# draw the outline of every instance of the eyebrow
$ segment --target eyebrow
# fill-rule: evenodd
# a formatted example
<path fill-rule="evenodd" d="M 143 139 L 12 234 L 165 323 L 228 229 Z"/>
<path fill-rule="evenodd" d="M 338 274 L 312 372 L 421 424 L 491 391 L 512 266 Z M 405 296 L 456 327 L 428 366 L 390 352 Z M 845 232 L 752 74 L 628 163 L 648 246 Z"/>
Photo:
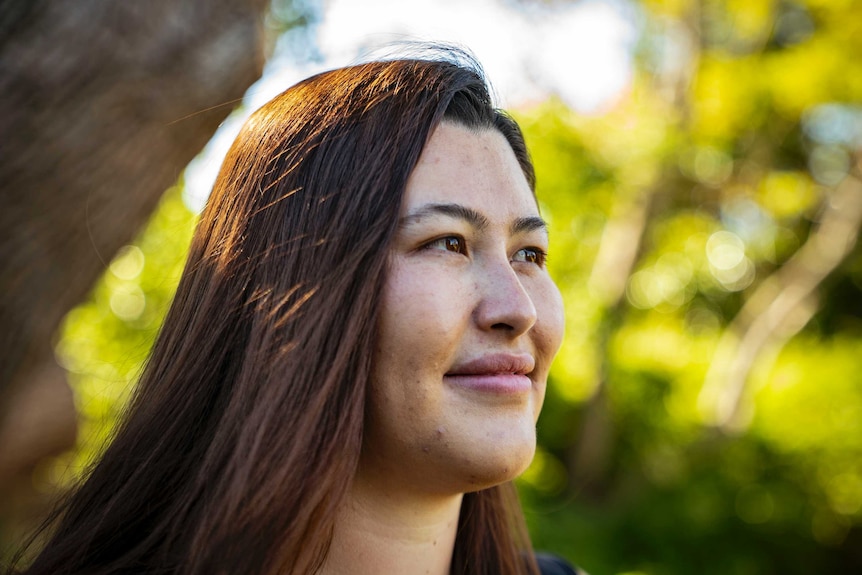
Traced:
<path fill-rule="evenodd" d="M 473 209 L 456 203 L 430 203 L 424 205 L 401 218 L 398 226 L 403 227 L 418 222 L 430 216 L 437 215 L 442 215 L 457 219 L 465 220 L 474 227 L 480 230 L 487 228 L 490 222 L 484 215 Z"/>
<path fill-rule="evenodd" d="M 536 230 L 543 231 L 546 235 L 548 232 L 548 227 L 546 222 L 541 217 L 535 216 L 519 218 L 512 223 L 510 229 L 511 235 L 517 235 L 523 233 L 531 232 Z"/>
<path fill-rule="evenodd" d="M 404 227 L 418 222 L 430 216 L 441 215 L 466 221 L 479 230 L 486 229 L 490 224 L 488 218 L 474 209 L 455 203 L 430 203 L 424 205 L 399 219 L 399 227 Z M 535 216 L 516 218 L 510 226 L 510 234 L 515 235 L 537 230 L 541 230 L 547 233 L 547 224 L 541 217 Z"/>

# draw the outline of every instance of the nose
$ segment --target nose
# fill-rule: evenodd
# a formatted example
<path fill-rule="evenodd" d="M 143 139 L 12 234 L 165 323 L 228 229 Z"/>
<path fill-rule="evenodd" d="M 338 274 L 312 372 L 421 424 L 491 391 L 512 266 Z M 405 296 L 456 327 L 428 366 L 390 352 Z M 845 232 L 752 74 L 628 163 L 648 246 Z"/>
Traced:
<path fill-rule="evenodd" d="M 475 310 L 476 321 L 481 330 L 496 330 L 507 333 L 511 337 L 522 335 L 530 330 L 536 322 L 537 316 L 535 305 L 518 275 L 509 262 L 487 266 L 493 269 L 486 269 L 477 287 L 481 292 L 479 303 Z"/>

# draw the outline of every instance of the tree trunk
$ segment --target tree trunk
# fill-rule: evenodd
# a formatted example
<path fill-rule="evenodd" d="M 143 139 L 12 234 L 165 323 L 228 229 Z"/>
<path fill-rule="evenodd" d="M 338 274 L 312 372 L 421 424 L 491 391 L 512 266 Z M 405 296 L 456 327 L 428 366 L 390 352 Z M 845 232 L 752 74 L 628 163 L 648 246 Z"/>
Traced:
<path fill-rule="evenodd" d="M 69 447 L 74 440 L 74 427 L 69 418 L 23 413 L 41 406 L 55 414 L 58 405 L 32 400 L 46 373 L 51 374 L 57 399 L 72 411 L 71 395 L 53 361 L 53 339 L 66 312 L 83 300 L 114 254 L 135 237 L 167 188 L 174 184 L 187 163 L 199 152 L 262 70 L 264 0 L 149 0 L 145 2 L 100 0 L 4 0 L 0 13 L 0 262 L 0 475 L 0 494 L 6 481 L 46 455 Z M 38 426 L 17 426 L 14 421 L 43 422 Z"/>

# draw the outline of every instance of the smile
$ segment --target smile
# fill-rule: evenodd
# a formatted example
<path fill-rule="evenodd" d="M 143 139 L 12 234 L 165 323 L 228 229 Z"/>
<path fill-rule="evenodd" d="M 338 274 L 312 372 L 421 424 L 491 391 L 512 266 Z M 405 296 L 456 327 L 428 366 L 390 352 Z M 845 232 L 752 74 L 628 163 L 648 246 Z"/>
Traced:
<path fill-rule="evenodd" d="M 483 392 L 501 394 L 517 394 L 529 392 L 532 388 L 532 381 L 527 375 L 533 371 L 535 364 L 533 357 L 528 354 L 490 354 L 467 361 L 452 368 L 444 377 L 448 382 L 457 386 Z"/>

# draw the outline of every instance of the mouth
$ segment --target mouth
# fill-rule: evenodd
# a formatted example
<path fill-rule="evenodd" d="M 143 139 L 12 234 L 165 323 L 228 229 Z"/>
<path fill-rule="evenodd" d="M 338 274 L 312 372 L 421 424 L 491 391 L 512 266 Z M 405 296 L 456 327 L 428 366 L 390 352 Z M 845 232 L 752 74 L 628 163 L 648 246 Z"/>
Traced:
<path fill-rule="evenodd" d="M 502 353 L 484 355 L 466 361 L 455 366 L 445 374 L 445 379 L 457 386 L 482 392 L 500 394 L 520 394 L 528 392 L 532 389 L 532 381 L 528 375 L 535 369 L 535 360 L 530 354 L 514 354 Z"/>

